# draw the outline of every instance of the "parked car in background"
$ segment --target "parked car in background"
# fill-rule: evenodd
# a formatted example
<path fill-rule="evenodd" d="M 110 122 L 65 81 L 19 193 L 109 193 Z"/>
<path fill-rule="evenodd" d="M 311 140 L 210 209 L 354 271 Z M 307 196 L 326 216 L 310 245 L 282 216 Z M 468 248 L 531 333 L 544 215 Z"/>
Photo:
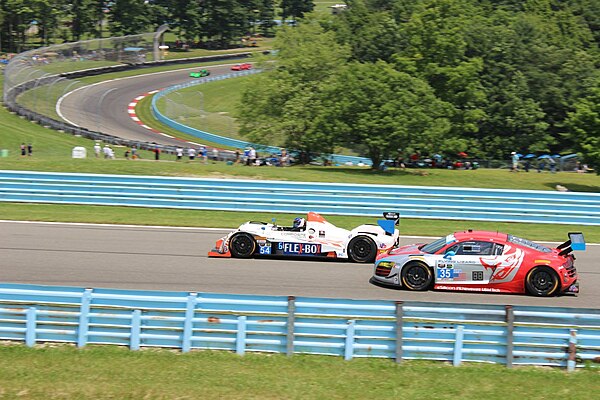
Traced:
<path fill-rule="evenodd" d="M 554 249 L 534 242 L 505 233 L 468 230 L 447 235 L 431 243 L 402 246 L 378 257 L 371 283 L 394 286 L 416 291 L 433 289 L 460 291 L 511 293 L 519 293 L 537 296 L 551 296 L 563 293 L 579 293 L 578 275 L 574 263 L 573 250 L 585 250 L 585 243 L 582 233 L 569 233 L 569 240 Z"/>

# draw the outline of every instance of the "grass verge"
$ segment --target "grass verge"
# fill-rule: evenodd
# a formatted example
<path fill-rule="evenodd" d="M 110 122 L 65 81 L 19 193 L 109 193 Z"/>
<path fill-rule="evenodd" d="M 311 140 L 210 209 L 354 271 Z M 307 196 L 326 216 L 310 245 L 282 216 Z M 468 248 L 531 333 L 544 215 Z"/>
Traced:
<path fill-rule="evenodd" d="M 128 207 L 104 206 L 64 205 L 9 203 L 0 203 L 0 219 L 57 222 L 77 222 L 146 225 L 230 228 L 236 228 L 244 222 L 251 220 L 270 222 L 274 216 L 280 225 L 290 225 L 296 215 L 287 214 L 233 212 Z M 588 243 L 600 243 L 600 227 L 565 225 L 512 223 L 491 222 L 403 219 L 399 228 L 402 235 L 433 236 L 442 236 L 454 231 L 472 229 L 504 232 L 538 241 L 566 241 L 568 231 L 582 231 Z M 378 218 L 324 215 L 333 224 L 348 229 L 367 223 L 374 223 Z"/>
<path fill-rule="evenodd" d="M 307 355 L 288 357 L 282 355 L 248 354 L 242 357 L 228 352 L 197 351 L 185 354 L 164 350 L 130 351 L 124 348 L 101 346 L 92 346 L 82 349 L 64 345 L 29 348 L 20 345 L 0 346 L 0 398 L 47 399 L 61 398 L 78 399 L 338 399 L 482 399 L 547 399 L 551 398 L 588 399 L 600 390 L 600 373 L 588 369 L 569 374 L 557 369 L 523 367 L 510 370 L 500 365 L 464 365 L 457 368 L 438 362 L 409 361 L 397 366 L 392 360 L 360 359 L 345 361 L 341 358 Z"/>

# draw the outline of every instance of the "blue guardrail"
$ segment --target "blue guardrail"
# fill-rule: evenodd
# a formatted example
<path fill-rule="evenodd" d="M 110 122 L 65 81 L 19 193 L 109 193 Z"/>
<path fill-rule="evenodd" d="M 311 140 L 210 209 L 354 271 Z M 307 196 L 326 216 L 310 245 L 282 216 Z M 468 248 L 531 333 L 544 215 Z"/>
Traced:
<path fill-rule="evenodd" d="M 438 187 L 297 182 L 166 177 L 33 172 L 0 170 L 0 201 L 10 202 L 61 203 L 215 210 L 254 212 L 303 213 L 310 211 L 333 215 L 378 216 L 384 211 L 398 211 L 405 218 L 441 219 L 588 225 L 600 225 L 600 193 L 589 193 Z"/>
<path fill-rule="evenodd" d="M 145 347 L 180 348 L 184 353 L 194 349 L 228 350 L 242 355 L 247 352 L 267 352 L 293 354 L 318 354 L 338 356 L 348 359 L 362 357 L 392 358 L 398 362 L 411 359 L 437 360 L 451 362 L 456 366 L 464 362 L 486 362 L 512 365 L 540 365 L 565 367 L 569 370 L 600 362 L 600 310 L 541 307 L 384 301 L 185 292 L 144 291 L 63 287 L 0 283 L 0 340 L 24 342 L 28 346 L 46 342 L 75 343 L 79 348 L 90 344 L 121 345 L 136 350 Z"/>

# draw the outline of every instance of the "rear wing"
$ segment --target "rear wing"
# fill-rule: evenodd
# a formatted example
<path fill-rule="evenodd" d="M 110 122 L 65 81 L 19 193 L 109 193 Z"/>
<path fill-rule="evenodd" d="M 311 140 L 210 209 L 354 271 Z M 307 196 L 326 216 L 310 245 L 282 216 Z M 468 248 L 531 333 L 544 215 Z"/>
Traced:
<path fill-rule="evenodd" d="M 573 251 L 586 251 L 586 246 L 584 238 L 583 233 L 579 232 L 569 232 L 568 235 L 570 239 L 556 247 L 558 248 L 556 249 L 561 250 L 558 255 L 563 256 L 567 255 Z"/>
<path fill-rule="evenodd" d="M 385 219 L 377 221 L 378 225 L 384 230 L 387 235 L 393 235 L 395 231 L 395 226 L 400 224 L 399 223 L 400 214 L 396 212 L 383 212 L 383 216 Z"/>

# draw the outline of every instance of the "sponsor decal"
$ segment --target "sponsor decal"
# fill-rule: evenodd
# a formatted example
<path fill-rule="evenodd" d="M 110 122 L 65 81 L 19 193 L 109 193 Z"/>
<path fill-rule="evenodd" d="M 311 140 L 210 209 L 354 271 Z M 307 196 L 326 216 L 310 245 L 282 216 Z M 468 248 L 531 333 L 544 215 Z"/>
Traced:
<path fill-rule="evenodd" d="M 291 255 L 315 255 L 321 253 L 321 245 L 319 244 L 295 243 L 293 242 L 279 242 L 278 245 L 278 250 L 284 254 Z"/>
<path fill-rule="evenodd" d="M 480 257 L 481 265 L 487 270 L 491 270 L 492 274 L 489 280 L 490 282 L 497 282 L 512 279 L 511 275 L 514 276 L 513 272 L 516 273 L 523 261 L 525 254 L 521 249 L 515 248 L 508 246 L 503 255 L 490 257 Z"/>
<path fill-rule="evenodd" d="M 386 244 L 384 243 L 382 243 L 379 245 L 381 249 L 385 248 L 386 246 Z"/>
<path fill-rule="evenodd" d="M 315 229 L 311 228 L 308 230 L 308 233 L 312 235 L 313 234 L 315 233 Z"/>
<path fill-rule="evenodd" d="M 270 244 L 266 244 L 264 245 L 260 245 L 259 248 L 259 254 L 264 255 L 268 255 L 272 254 L 271 251 L 271 246 Z"/>
<path fill-rule="evenodd" d="M 534 260 L 535 265 L 536 264 L 541 263 L 547 264 L 551 264 L 551 261 L 549 260 L 537 259 L 539 260 Z"/>
<path fill-rule="evenodd" d="M 501 292 L 501 290 L 496 288 L 487 288 L 462 286 L 446 285 L 435 285 L 434 289 L 447 290 L 459 291 L 480 292 L 486 292 L 497 293 Z"/>
<path fill-rule="evenodd" d="M 319 230 L 319 237 L 323 238 L 324 236 L 325 238 L 325 231 L 321 230 L 320 232 Z"/>

